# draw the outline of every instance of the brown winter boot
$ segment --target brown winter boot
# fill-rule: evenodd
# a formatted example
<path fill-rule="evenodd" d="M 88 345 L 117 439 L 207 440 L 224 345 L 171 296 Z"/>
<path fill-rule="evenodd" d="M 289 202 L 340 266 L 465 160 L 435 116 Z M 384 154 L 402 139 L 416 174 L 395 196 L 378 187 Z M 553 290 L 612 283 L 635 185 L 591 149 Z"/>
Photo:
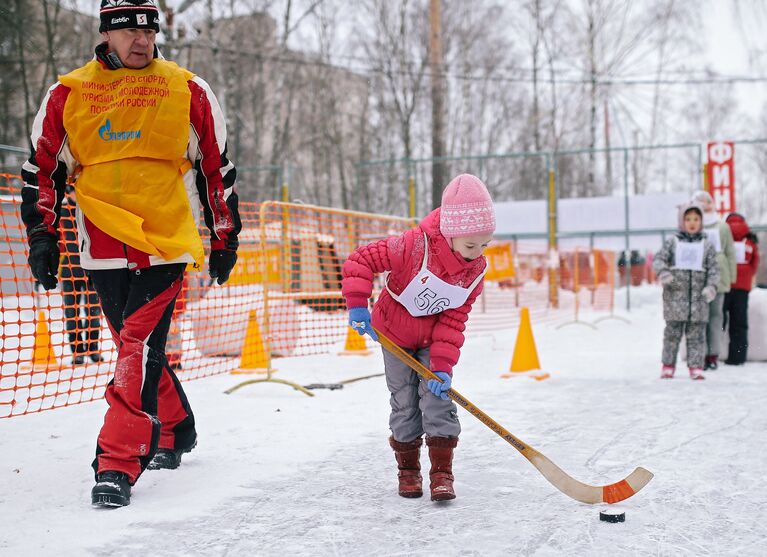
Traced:
<path fill-rule="evenodd" d="M 431 437 L 427 437 L 426 443 L 429 448 L 429 455 L 431 463 L 430 476 L 431 501 L 444 501 L 453 499 L 456 497 L 453 486 L 454 477 L 452 473 L 452 461 L 454 448 L 457 446 L 458 438 Z"/>
<path fill-rule="evenodd" d="M 397 441 L 391 436 L 389 440 L 390 445 L 394 451 L 399 471 L 398 475 L 399 481 L 399 495 L 408 498 L 416 498 L 423 496 L 422 483 L 422 477 L 420 473 L 420 448 L 422 444 L 422 440 L 420 437 L 410 442 L 405 443 Z"/>

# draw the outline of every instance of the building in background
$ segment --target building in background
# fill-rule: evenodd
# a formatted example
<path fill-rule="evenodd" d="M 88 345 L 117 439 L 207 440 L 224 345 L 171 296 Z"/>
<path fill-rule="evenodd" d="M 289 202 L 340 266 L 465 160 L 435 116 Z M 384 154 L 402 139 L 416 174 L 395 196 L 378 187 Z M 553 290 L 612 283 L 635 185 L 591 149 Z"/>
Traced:
<path fill-rule="evenodd" d="M 3 2 L 0 8 L 0 144 L 28 149 L 30 130 L 38 108 L 47 90 L 56 80 L 59 75 L 66 73 L 81 65 L 92 57 L 94 45 L 98 42 L 98 18 L 68 9 L 60 2 L 42 2 L 38 0 L 20 0 L 13 2 Z M 26 157 L 24 153 L 0 149 L 0 172 L 18 174 L 22 163 Z"/>

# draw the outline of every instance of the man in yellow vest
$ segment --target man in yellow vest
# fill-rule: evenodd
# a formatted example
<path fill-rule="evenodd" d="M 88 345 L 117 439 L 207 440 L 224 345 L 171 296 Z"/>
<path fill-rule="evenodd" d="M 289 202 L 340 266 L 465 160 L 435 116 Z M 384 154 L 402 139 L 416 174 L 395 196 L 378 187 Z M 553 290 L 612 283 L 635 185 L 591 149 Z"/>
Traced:
<path fill-rule="evenodd" d="M 159 12 L 153 0 L 101 0 L 100 29 L 103 39 L 92 61 L 62 77 L 48 91 L 35 120 L 31 138 L 32 155 L 23 167 L 22 214 L 30 244 L 29 263 L 33 274 L 47 290 L 57 287 L 59 218 L 67 177 L 76 175 L 78 236 L 82 267 L 87 271 L 99 296 L 118 353 L 114 377 L 104 394 L 109 405 L 98 439 L 95 461 L 96 484 L 92 491 L 93 505 L 118 507 L 129 504 L 131 488 L 145 469 L 178 468 L 182 453 L 192 451 L 197 441 L 194 417 L 183 390 L 166 358 L 165 345 L 174 305 L 187 265 L 199 270 L 204 265 L 204 251 L 196 222 L 200 208 L 210 232 L 209 274 L 223 285 L 236 262 L 237 236 L 241 226 L 234 184 L 236 172 L 227 156 L 225 119 L 214 95 L 205 80 L 161 57 L 154 44 L 159 27 Z"/>

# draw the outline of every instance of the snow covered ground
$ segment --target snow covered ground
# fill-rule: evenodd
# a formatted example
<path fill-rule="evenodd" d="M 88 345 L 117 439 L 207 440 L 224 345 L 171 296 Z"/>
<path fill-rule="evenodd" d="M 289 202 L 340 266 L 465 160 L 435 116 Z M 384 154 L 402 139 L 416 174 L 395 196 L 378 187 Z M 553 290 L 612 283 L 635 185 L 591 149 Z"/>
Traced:
<path fill-rule="evenodd" d="M 594 484 L 613 483 L 641 465 L 655 473 L 655 479 L 636 496 L 615 506 L 626 512 L 625 524 L 599 522 L 599 507 L 576 503 L 553 488 L 519 453 L 469 414 L 461 411 L 463 430 L 455 461 L 457 500 L 445 503 L 403 499 L 396 495 L 396 466 L 387 442 L 388 395 L 382 376 L 348 385 L 342 390 L 317 390 L 313 399 L 280 384 L 256 384 L 226 396 L 222 391 L 243 380 L 243 376 L 218 376 L 184 384 L 198 419 L 199 445 L 175 471 L 147 471 L 134 488 L 131 506 L 111 511 L 90 507 L 91 459 L 106 403 L 99 401 L 0 421 L 0 555 L 42 555 L 313 555 L 764 555 L 767 544 L 767 512 L 762 470 L 767 458 L 767 363 L 750 363 L 741 368 L 723 367 L 700 382 L 689 381 L 683 365 L 673 381 L 658 380 L 662 330 L 659 289 L 632 289 L 631 323 L 602 321 L 596 330 L 580 325 L 532 322 L 542 366 L 553 377 L 540 383 L 525 377 L 499 378 L 509 367 L 516 329 L 468 339 L 453 385 L 484 411 L 579 480 Z M 317 356 L 276 360 L 277 377 L 302 383 L 329 382 L 380 372 L 381 355 L 364 357 Z"/>

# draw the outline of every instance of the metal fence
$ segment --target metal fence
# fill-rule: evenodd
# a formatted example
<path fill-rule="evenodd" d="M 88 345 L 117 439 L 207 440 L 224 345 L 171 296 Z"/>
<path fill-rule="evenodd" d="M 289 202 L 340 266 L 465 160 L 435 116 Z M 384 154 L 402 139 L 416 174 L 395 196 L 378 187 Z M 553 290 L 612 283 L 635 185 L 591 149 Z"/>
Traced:
<path fill-rule="evenodd" d="M 375 160 L 357 163 L 357 189 L 363 193 L 358 198 L 366 210 L 384 210 L 388 213 L 413 216 L 426 214 L 432 207 L 432 172 L 435 164 L 442 165 L 442 175 L 451 177 L 461 173 L 473 173 L 485 181 L 495 201 L 546 200 L 546 234 L 510 234 L 505 237 L 527 240 L 539 245 L 543 240 L 553 254 L 563 244 L 570 247 L 594 248 L 596 238 L 611 238 L 609 249 L 623 250 L 626 269 L 630 275 L 635 245 L 639 238 L 654 238 L 660 244 L 664 234 L 671 231 L 642 228 L 631 222 L 629 207 L 631 198 L 641 194 L 664 193 L 682 193 L 689 195 L 705 187 L 705 159 L 703 143 L 682 143 L 678 144 L 493 154 L 432 158 Z M 737 208 L 756 224 L 767 223 L 767 189 L 763 185 L 767 178 L 767 139 L 735 140 L 735 185 Z M 623 199 L 623 228 L 619 230 L 603 230 L 598 222 L 594 222 L 590 231 L 562 232 L 558 223 L 558 203 L 563 199 L 598 196 L 619 197 Z M 552 276 L 552 302 L 556 304 L 556 289 Z M 630 294 L 626 293 L 626 304 L 630 309 Z M 375 196 L 364 192 L 382 192 Z M 615 245 L 620 237 L 623 246 Z"/>
<path fill-rule="evenodd" d="M 675 144 L 533 152 L 502 153 L 431 158 L 394 159 L 361 161 L 356 166 L 357 171 L 358 209 L 373 210 L 375 200 L 389 208 L 388 213 L 412 216 L 426 214 L 431 208 L 432 169 L 435 163 L 442 164 L 444 177 L 469 172 L 485 180 L 495 201 L 548 199 L 550 174 L 554 176 L 556 199 L 602 196 L 630 196 L 649 193 L 692 192 L 704 187 L 704 145 L 700 143 Z M 767 212 L 767 189 L 761 186 L 767 179 L 767 139 L 735 140 L 736 196 L 761 219 Z"/>
<path fill-rule="evenodd" d="M 0 174 L 18 175 L 24 162 L 29 156 L 29 150 L 24 148 L 5 145 L 0 144 Z"/>

